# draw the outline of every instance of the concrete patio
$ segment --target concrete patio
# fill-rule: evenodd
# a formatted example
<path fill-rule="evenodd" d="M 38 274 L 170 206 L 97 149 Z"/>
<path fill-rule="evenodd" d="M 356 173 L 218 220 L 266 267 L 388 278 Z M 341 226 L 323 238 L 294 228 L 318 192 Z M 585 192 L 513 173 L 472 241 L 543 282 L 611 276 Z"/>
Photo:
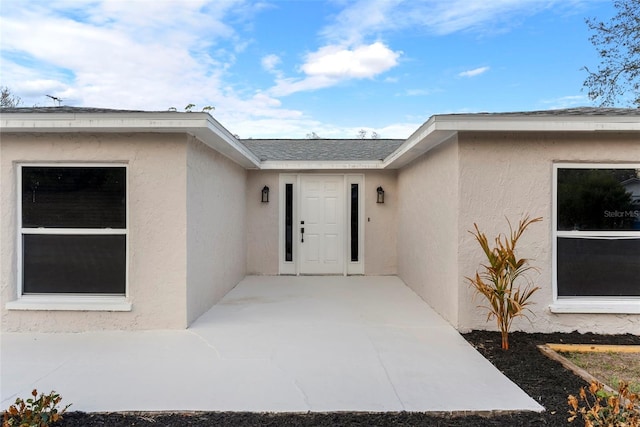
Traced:
<path fill-rule="evenodd" d="M 1 335 L 0 368 L 2 409 L 6 409 L 18 397 L 26 397 L 33 388 L 46 392 L 54 389 L 62 395 L 64 403 L 73 403 L 72 410 L 91 411 L 158 411 L 181 410 L 234 411 L 463 411 L 524 410 L 539 411 L 544 409 L 505 377 L 478 353 L 451 327 L 397 277 L 322 277 L 248 276 L 187 330 L 94 332 L 72 334 L 6 333 Z"/>

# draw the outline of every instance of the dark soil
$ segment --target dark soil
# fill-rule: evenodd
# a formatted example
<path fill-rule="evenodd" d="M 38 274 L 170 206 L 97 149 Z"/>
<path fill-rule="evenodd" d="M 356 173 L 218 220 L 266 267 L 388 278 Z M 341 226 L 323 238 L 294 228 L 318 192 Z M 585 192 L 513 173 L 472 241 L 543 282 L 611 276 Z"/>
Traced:
<path fill-rule="evenodd" d="M 586 385 L 584 381 L 542 354 L 536 346 L 543 343 L 626 344 L 640 345 L 640 336 L 627 334 L 614 336 L 572 333 L 568 334 L 539 334 L 511 333 L 510 338 L 510 351 L 500 350 L 500 334 L 496 332 L 474 331 L 464 336 L 479 352 L 546 409 L 543 413 L 525 413 L 495 414 L 486 416 L 474 415 L 437 415 L 426 413 L 403 412 L 395 413 L 306 413 L 302 414 L 282 413 L 258 413 L 212 412 L 160 414 L 99 414 L 75 412 L 66 413 L 59 427 L 135 427 L 242 426 L 435 426 L 510 426 L 567 426 L 567 396 L 578 392 L 579 388 Z M 466 396 L 464 390 L 460 390 L 460 399 L 473 399 L 473 396 Z"/>

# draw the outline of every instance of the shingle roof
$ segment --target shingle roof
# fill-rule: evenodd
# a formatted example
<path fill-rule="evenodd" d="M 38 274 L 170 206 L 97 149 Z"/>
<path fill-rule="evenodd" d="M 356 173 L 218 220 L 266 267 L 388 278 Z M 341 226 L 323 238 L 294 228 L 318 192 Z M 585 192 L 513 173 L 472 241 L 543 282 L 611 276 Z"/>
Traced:
<path fill-rule="evenodd" d="M 486 112 L 472 113 L 448 114 L 449 115 L 491 116 L 576 116 L 640 116 L 640 108 L 619 108 L 597 107 L 577 107 L 575 108 L 529 111 L 515 112 Z"/>
<path fill-rule="evenodd" d="M 0 113 L 149 113 L 147 112 L 159 113 L 160 111 L 129 110 L 117 109 L 83 107 L 61 106 L 54 107 L 12 107 L 8 108 L 6 107 L 0 108 Z"/>
<path fill-rule="evenodd" d="M 576 107 L 574 108 L 528 111 L 514 112 L 488 112 L 462 113 L 440 114 L 443 115 L 488 116 L 512 116 L 516 115 L 527 116 L 578 116 L 582 115 L 601 116 L 640 116 L 640 108 L 585 107 Z M 4 107 L 0 108 L 0 112 L 7 113 L 135 113 L 154 113 L 171 112 L 175 113 L 175 111 L 164 110 L 160 111 L 99 108 L 66 106 L 56 106 L 52 107 Z"/>
<path fill-rule="evenodd" d="M 381 160 L 385 158 L 401 145 L 406 140 L 400 139 L 244 139 L 240 141 L 262 161 L 274 160 L 279 161 L 361 161 Z"/>
<path fill-rule="evenodd" d="M 458 113 L 461 115 L 490 115 L 494 116 L 505 115 L 507 116 L 512 115 L 580 115 L 640 115 L 640 108 L 623 108 L 601 107 L 574 107 L 576 108 L 557 109 L 515 112 L 488 112 L 466 113 Z M 53 107 L 13 107 L 9 108 L 5 107 L 0 108 L 0 111 L 8 113 L 73 113 L 92 113 L 109 112 L 113 113 L 146 112 L 176 112 L 165 110 L 161 111 L 118 109 L 64 106 L 55 106 Z M 449 115 L 458 115 L 456 114 L 446 114 Z"/>

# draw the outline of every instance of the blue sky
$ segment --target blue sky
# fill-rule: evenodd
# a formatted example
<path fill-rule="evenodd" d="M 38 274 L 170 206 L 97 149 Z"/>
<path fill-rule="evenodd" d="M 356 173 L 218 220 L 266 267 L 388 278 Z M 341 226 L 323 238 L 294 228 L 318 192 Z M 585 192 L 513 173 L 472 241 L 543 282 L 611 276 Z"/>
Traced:
<path fill-rule="evenodd" d="M 184 109 L 187 104 L 195 103 L 194 112 L 210 105 L 216 108 L 211 112 L 227 129 L 243 138 L 303 137 L 312 132 L 327 138 L 354 138 L 361 128 L 385 138 L 406 138 L 433 114 L 538 110 L 593 105 L 581 88 L 586 75 L 583 66 L 597 67 L 598 59 L 584 20 L 590 16 L 605 20 L 616 14 L 611 2 L 595 0 L 316 0 L 94 0 L 3 0 L 0 6 L 0 83 L 22 98 L 23 106 L 54 106 L 46 94 L 61 98 L 64 105 L 149 110 Z"/>

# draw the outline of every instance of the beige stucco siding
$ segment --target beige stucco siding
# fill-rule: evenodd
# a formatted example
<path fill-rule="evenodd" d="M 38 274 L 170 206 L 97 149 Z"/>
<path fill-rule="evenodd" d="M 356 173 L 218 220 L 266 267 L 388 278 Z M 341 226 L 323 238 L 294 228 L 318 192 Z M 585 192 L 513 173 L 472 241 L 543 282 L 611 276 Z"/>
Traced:
<path fill-rule="evenodd" d="M 392 170 L 386 171 L 347 171 L 339 170 L 326 173 L 337 175 L 364 175 L 363 195 L 365 200 L 364 227 L 365 238 L 364 245 L 365 275 L 380 275 L 397 274 L 396 249 L 396 223 L 398 197 L 396 171 Z M 280 201 L 279 186 L 281 174 L 295 175 L 295 172 L 269 171 L 261 171 L 249 170 L 247 178 L 246 206 L 247 210 L 247 274 L 256 274 L 275 275 L 279 273 L 279 235 L 281 231 L 280 216 Z M 385 204 L 380 205 L 376 203 L 376 189 L 379 185 L 385 189 Z M 260 191 L 266 184 L 270 189 L 270 203 L 261 203 Z"/>
<path fill-rule="evenodd" d="M 2 222 L 0 226 L 0 289 L 3 331 L 78 331 L 108 329 L 143 329 L 184 328 L 186 324 L 186 189 L 186 143 L 184 135 L 160 134 L 110 135 L 77 133 L 69 134 L 12 135 L 3 133 L 0 143 L 0 201 Z M 128 199 L 128 293 L 133 309 L 128 312 L 75 311 L 29 311 L 7 310 L 4 304 L 17 298 L 16 243 L 18 230 L 16 189 L 17 165 L 22 162 L 59 162 L 90 163 L 115 162 L 128 165 L 127 191 Z"/>
<path fill-rule="evenodd" d="M 250 170 L 247 174 L 246 194 L 247 222 L 247 274 L 277 275 L 279 267 L 279 211 L 280 207 L 279 198 L 279 172 Z M 265 185 L 269 187 L 269 203 L 261 203 L 261 191 Z"/>
<path fill-rule="evenodd" d="M 397 274 L 397 224 L 400 196 L 397 183 L 397 174 L 395 170 L 388 171 L 366 171 L 365 176 L 364 194 L 365 200 L 365 246 L 364 250 L 365 262 L 365 275 L 388 275 Z M 385 204 L 377 204 L 377 186 L 382 186 L 385 192 Z"/>
<path fill-rule="evenodd" d="M 473 294 L 463 278 L 472 274 L 483 259 L 476 242 L 468 232 L 475 221 L 490 238 L 500 232 L 508 231 L 505 216 L 515 224 L 524 213 L 543 217 L 543 223 L 534 223 L 520 241 L 519 256 L 531 259 L 540 272 L 531 276 L 542 289 L 534 295 L 532 324 L 525 319 L 517 319 L 513 326 L 515 330 L 546 332 L 553 331 L 590 331 L 598 333 L 623 333 L 640 331 L 640 315 L 588 314 L 555 314 L 550 312 L 549 307 L 553 300 L 552 279 L 552 174 L 554 162 L 596 162 L 601 163 L 640 162 L 640 144 L 636 135 L 595 134 L 539 134 L 519 135 L 507 133 L 497 134 L 462 134 L 459 138 L 459 184 L 460 190 L 458 235 L 460 244 L 458 285 L 459 293 L 459 326 L 461 330 L 495 328 L 494 322 L 485 323 L 486 313 L 476 307 L 482 300 L 472 301 Z"/>
<path fill-rule="evenodd" d="M 398 276 L 448 321 L 456 327 L 458 322 L 458 252 L 459 230 L 457 221 L 459 208 L 458 149 L 456 141 L 452 140 L 434 149 L 399 171 L 398 180 L 398 232 L 397 242 L 398 264 Z"/>
<path fill-rule="evenodd" d="M 186 290 L 187 298 L 187 320 L 190 324 L 220 299 L 244 277 L 246 269 L 246 231 L 245 211 L 246 171 L 235 163 L 191 137 L 188 142 L 187 155 L 187 282 Z"/>

